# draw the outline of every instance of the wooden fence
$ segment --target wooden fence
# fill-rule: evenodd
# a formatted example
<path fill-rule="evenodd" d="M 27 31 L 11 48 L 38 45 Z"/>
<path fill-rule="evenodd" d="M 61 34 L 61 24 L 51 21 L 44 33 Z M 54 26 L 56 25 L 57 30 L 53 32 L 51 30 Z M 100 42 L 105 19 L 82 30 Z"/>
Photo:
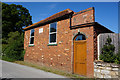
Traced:
<path fill-rule="evenodd" d="M 103 34 L 99 34 L 97 38 L 98 42 L 97 40 L 98 46 L 98 59 L 99 61 L 99 56 L 101 53 L 102 49 L 105 44 L 108 37 L 109 36 L 112 40 L 111 45 L 112 43 L 115 47 L 115 53 L 114 51 L 115 54 L 118 53 L 118 48 L 119 44 L 118 44 L 120 41 L 119 42 L 120 38 L 120 33 L 119 35 L 115 33 L 101 33 Z"/>

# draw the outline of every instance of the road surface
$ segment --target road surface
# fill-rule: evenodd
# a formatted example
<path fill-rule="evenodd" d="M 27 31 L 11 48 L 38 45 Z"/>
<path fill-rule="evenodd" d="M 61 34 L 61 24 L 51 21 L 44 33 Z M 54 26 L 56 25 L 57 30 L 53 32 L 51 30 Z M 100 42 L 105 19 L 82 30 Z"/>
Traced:
<path fill-rule="evenodd" d="M 14 63 L 4 61 L 0 60 L 0 62 L 1 63 L 2 63 L 2 67 L 1 64 L 0 63 L 0 65 L 0 73 L 1 71 L 1 67 L 2 69 L 2 74 L 1 73 L 0 76 L 1 74 L 3 79 L 4 78 L 66 78 L 63 76 L 57 75 L 52 73 L 43 71 L 41 70 L 26 66 Z"/>

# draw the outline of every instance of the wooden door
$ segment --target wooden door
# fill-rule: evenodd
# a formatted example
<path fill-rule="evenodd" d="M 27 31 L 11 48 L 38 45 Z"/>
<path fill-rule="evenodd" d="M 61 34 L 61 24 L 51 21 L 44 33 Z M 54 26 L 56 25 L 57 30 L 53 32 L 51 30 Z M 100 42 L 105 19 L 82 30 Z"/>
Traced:
<path fill-rule="evenodd" d="M 81 40 L 75 41 L 74 39 L 74 72 L 75 74 L 84 75 L 85 77 L 86 73 L 86 40 Z"/>

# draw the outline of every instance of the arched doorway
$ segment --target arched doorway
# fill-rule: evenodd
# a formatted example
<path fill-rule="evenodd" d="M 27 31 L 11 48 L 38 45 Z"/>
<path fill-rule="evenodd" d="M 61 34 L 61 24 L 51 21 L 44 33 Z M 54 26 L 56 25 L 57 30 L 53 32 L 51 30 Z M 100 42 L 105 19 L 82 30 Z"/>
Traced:
<path fill-rule="evenodd" d="M 87 62 L 86 61 L 87 54 L 86 43 L 86 39 L 85 35 L 78 33 L 80 34 L 78 34 L 75 36 L 73 41 L 74 45 L 74 73 L 77 74 L 86 76 L 86 68 L 87 70 L 86 65 Z"/>

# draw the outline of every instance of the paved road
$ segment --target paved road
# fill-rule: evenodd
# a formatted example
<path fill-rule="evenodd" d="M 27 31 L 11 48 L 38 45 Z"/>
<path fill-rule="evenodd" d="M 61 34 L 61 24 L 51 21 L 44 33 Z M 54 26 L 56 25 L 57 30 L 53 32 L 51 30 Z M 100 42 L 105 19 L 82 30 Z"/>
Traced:
<path fill-rule="evenodd" d="M 0 63 L 0 70 L 0 72 L 2 67 L 2 69 L 2 78 L 66 78 L 63 76 L 58 75 L 51 73 L 47 72 L 37 69 L 30 67 L 17 64 L 9 62 L 3 61 L 0 60 L 0 62 L 1 64 L 2 61 L 2 66 L 1 65 Z"/>

